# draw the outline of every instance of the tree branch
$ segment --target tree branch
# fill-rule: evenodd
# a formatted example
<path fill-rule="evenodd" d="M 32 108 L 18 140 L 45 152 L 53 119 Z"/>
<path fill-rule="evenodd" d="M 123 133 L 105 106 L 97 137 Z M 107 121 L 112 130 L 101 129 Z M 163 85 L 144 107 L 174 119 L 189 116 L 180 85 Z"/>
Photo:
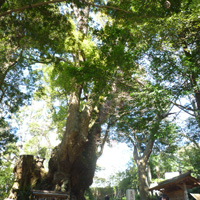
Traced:
<path fill-rule="evenodd" d="M 93 3 L 87 2 L 84 0 L 80 0 L 83 2 L 94 7 L 102 8 L 109 9 L 118 10 L 126 13 L 130 13 L 129 12 L 120 8 L 111 6 L 103 5 L 98 5 Z"/>
<path fill-rule="evenodd" d="M 46 5 L 54 3 L 63 2 L 67 0 L 54 0 L 52 1 L 42 2 L 34 4 L 24 6 L 19 8 L 14 8 L 16 9 L 9 10 L 0 14 L 0 18 L 2 16 L 4 16 L 8 15 L 14 12 L 20 12 L 24 10 L 37 7 Z"/>
<path fill-rule="evenodd" d="M 5 78 L 8 73 L 12 68 L 13 67 L 17 64 L 21 56 L 22 52 L 23 51 L 21 51 L 17 59 L 12 63 L 8 66 L 5 68 L 8 68 L 4 71 L 2 76 L 0 76 L 1 80 L 0 78 L 0 90 L 2 90 L 2 88 L 4 81 Z"/>
<path fill-rule="evenodd" d="M 54 3 L 64 2 L 67 0 L 51 0 L 53 1 L 42 2 L 34 4 L 28 5 L 22 7 L 9 10 L 0 14 L 0 17 L 8 15 L 15 12 L 21 12 L 27 9 L 35 8 L 37 7 L 46 5 Z M 94 7 L 109 9 L 117 10 L 122 11 L 128 13 L 128 12 L 124 10 L 117 7 L 110 6 L 104 5 L 99 5 L 92 3 L 87 2 L 84 0 L 79 0 L 82 1 L 84 3 L 85 3 Z"/>
<path fill-rule="evenodd" d="M 194 143 L 196 147 L 200 149 L 200 145 L 193 139 L 187 135 L 181 132 L 180 134 L 179 132 L 179 134 L 189 140 L 189 141 Z"/>
<path fill-rule="evenodd" d="M 194 113 L 195 110 L 194 109 L 190 109 L 186 107 L 181 105 L 174 102 L 171 102 L 170 100 L 170 102 L 182 110 L 188 114 L 192 116 L 196 116 L 193 114 L 192 115 L 189 111 L 193 111 Z M 190 110 L 188 111 L 186 110 Z"/>
<path fill-rule="evenodd" d="M 143 156 L 143 160 L 144 158 L 145 162 L 147 162 L 151 154 L 155 139 L 151 138 L 151 137 L 150 135 L 149 142 L 148 140 Z"/>
<path fill-rule="evenodd" d="M 107 129 L 106 130 L 105 135 L 102 142 L 100 146 L 100 151 L 98 153 L 98 158 L 102 155 L 105 144 L 108 137 L 109 131 L 110 131 L 111 123 L 108 123 Z"/>

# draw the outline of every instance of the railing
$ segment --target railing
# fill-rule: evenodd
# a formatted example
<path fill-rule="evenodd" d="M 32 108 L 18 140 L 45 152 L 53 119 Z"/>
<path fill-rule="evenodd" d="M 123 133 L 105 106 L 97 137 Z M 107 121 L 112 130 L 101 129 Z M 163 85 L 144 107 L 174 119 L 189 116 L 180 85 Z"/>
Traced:
<path fill-rule="evenodd" d="M 33 190 L 32 193 L 32 198 L 30 199 L 35 200 L 66 200 L 67 198 L 67 193 L 54 191 L 40 190 Z"/>

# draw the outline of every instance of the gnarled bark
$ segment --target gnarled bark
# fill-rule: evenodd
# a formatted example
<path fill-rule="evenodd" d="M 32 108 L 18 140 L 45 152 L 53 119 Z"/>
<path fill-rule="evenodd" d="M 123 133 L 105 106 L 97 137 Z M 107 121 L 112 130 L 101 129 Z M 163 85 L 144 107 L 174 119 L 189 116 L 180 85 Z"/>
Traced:
<path fill-rule="evenodd" d="M 14 184 L 10 192 L 9 199 L 25 199 L 23 200 L 29 199 L 29 195 L 32 193 L 27 193 L 32 189 L 34 185 L 40 183 L 44 177 L 45 175 L 45 173 L 43 165 L 43 159 L 35 158 L 31 155 L 22 155 L 16 164 L 14 168 L 15 183 Z M 24 192 L 25 194 L 22 193 Z"/>
<path fill-rule="evenodd" d="M 98 146 L 98 142 L 101 136 L 101 126 L 105 121 L 109 113 L 108 104 L 104 104 L 100 106 L 101 108 L 97 114 L 96 112 L 96 118 L 95 122 L 91 126 L 91 115 L 93 111 L 93 107 L 90 105 L 86 105 L 84 109 L 81 112 L 79 108 L 80 104 L 80 96 L 78 92 L 76 94 L 75 92 L 71 94 L 69 103 L 69 107 L 66 126 L 66 130 L 62 140 L 61 144 L 56 147 L 53 152 L 51 158 L 49 162 L 49 171 L 47 176 L 43 183 L 39 185 L 37 185 L 37 189 L 44 189 L 51 190 L 64 191 L 69 194 L 69 199 L 83 200 L 85 191 L 92 184 L 96 166 L 96 162 L 100 154 L 97 151 Z"/>

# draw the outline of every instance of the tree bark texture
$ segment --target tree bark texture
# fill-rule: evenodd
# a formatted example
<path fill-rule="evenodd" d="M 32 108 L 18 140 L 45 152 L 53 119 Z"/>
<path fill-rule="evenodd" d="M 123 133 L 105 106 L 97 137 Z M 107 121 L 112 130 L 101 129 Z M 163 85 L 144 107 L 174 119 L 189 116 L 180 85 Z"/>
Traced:
<path fill-rule="evenodd" d="M 138 163 L 137 168 L 138 166 L 138 171 L 139 183 L 140 199 L 143 200 L 147 200 L 149 195 L 148 188 L 149 188 L 147 184 L 147 175 L 146 177 L 147 172 L 146 167 L 147 167 L 147 163 L 145 163 L 145 161 L 141 159 Z"/>
<path fill-rule="evenodd" d="M 24 200 L 29 199 L 30 191 L 33 187 L 35 184 L 39 184 L 42 180 L 42 179 L 45 175 L 45 173 L 43 165 L 43 159 L 36 158 L 36 159 L 31 155 L 22 155 L 16 164 L 14 168 L 15 183 L 14 184 L 10 192 L 9 198 L 12 199 L 22 199 Z"/>
<path fill-rule="evenodd" d="M 51 190 L 64 191 L 69 194 L 69 199 L 83 200 L 85 191 L 92 184 L 96 166 L 96 162 L 99 156 L 97 150 L 98 145 L 97 141 L 99 141 L 101 136 L 101 125 L 104 123 L 109 111 L 108 109 L 105 109 L 105 105 L 102 105 L 100 110 L 96 117 L 95 122 L 91 126 L 91 115 L 93 110 L 92 106 L 87 105 L 84 110 L 80 111 L 80 94 L 73 92 L 70 97 L 69 103 L 69 107 L 66 126 L 66 130 L 62 140 L 61 144 L 54 149 L 52 156 L 49 162 L 49 172 L 46 178 L 43 183 L 37 186 L 38 189 L 44 189 Z"/>
<path fill-rule="evenodd" d="M 143 200 L 148 200 L 149 196 L 149 192 L 148 189 L 149 187 L 147 181 L 147 164 L 152 151 L 153 146 L 154 142 L 154 140 L 150 138 L 146 146 L 145 150 L 142 155 L 139 155 L 139 153 L 136 144 L 134 144 L 134 159 L 137 165 L 138 169 L 139 185 L 140 199 Z"/>

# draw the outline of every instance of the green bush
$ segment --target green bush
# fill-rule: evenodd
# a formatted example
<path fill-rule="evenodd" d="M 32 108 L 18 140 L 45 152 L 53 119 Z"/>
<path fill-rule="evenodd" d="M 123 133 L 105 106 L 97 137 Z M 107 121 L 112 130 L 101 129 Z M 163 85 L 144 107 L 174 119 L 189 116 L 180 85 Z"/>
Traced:
<path fill-rule="evenodd" d="M 11 164 L 7 162 L 2 163 L 0 173 L 0 200 L 2 200 L 6 198 L 7 197 L 8 197 L 10 190 L 14 182 L 13 169 L 11 166 Z"/>
<path fill-rule="evenodd" d="M 32 193 L 31 188 L 32 187 L 28 186 L 26 187 L 22 190 L 16 190 L 17 194 L 17 199 L 20 200 L 30 200 L 31 198 Z"/>

